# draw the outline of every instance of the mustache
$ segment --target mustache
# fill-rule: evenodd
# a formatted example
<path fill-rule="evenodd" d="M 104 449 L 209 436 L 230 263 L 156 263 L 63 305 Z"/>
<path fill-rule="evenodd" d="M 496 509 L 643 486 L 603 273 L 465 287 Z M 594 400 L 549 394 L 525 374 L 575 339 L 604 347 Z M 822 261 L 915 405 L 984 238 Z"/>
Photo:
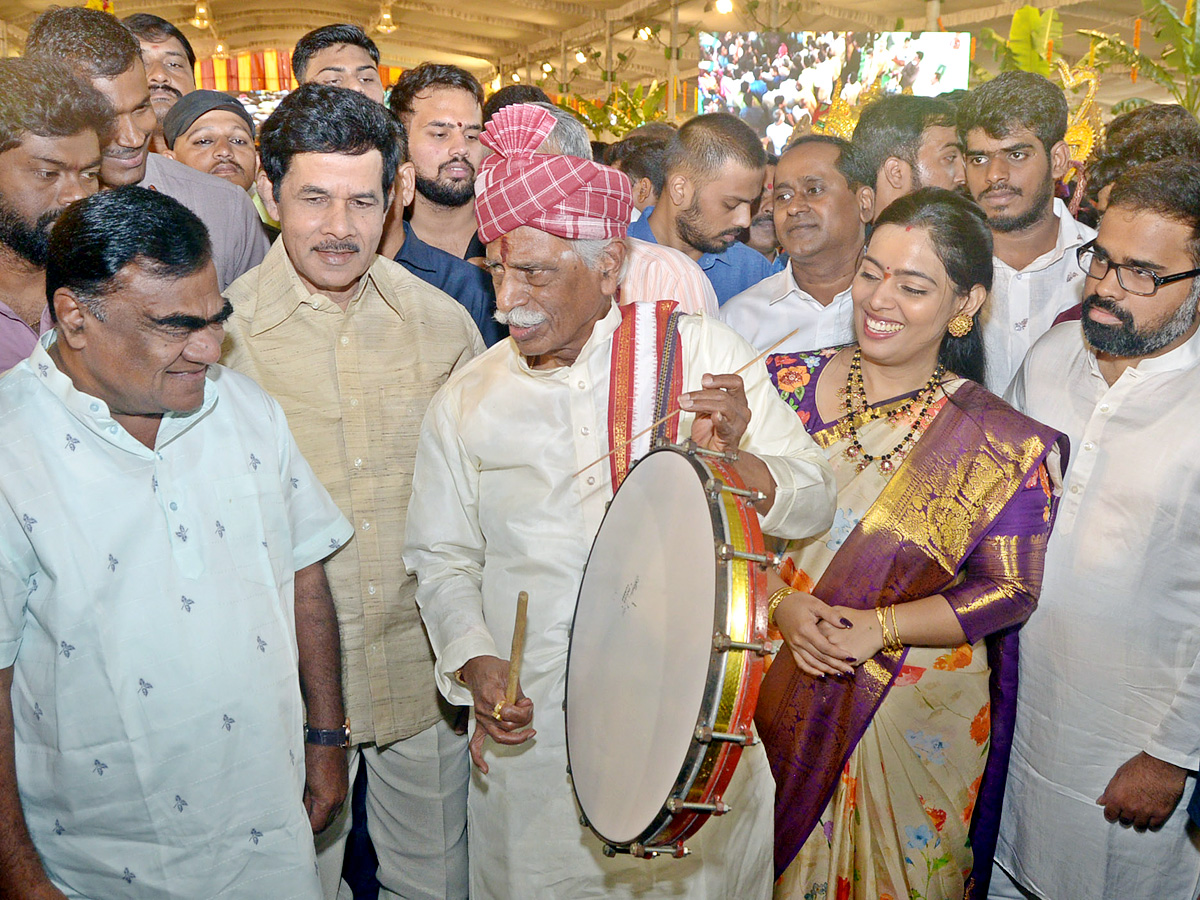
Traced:
<path fill-rule="evenodd" d="M 360 252 L 360 245 L 352 241 L 333 241 L 331 240 L 315 245 L 312 249 L 317 252 L 347 252 L 356 253 Z"/>
<path fill-rule="evenodd" d="M 1091 309 L 1098 309 L 1109 313 L 1120 320 L 1128 328 L 1133 330 L 1134 324 L 1132 315 L 1125 309 L 1113 301 L 1095 294 L 1091 294 L 1082 301 L 1081 310 L 1082 314 L 1085 318 Z"/>
<path fill-rule="evenodd" d="M 1023 196 L 1023 191 L 1007 183 L 1001 183 L 990 186 L 979 193 L 977 199 L 981 199 L 995 192 L 1001 192 L 1010 193 L 1019 196 Z"/>
<path fill-rule="evenodd" d="M 476 168 L 469 160 L 464 158 L 460 159 L 456 158 L 448 161 L 440 165 L 438 169 L 438 175 L 440 178 L 444 170 L 451 166 L 465 165 L 470 170 L 470 179 L 473 181 L 476 176 Z"/>
<path fill-rule="evenodd" d="M 495 321 L 503 325 L 511 325 L 521 328 L 530 328 L 541 324 L 546 321 L 546 315 L 523 307 L 517 307 L 507 312 L 497 310 L 494 314 Z"/>
<path fill-rule="evenodd" d="M 150 85 L 150 93 L 168 93 L 174 95 L 176 99 L 181 99 L 183 95 L 181 91 L 168 84 L 159 84 L 155 85 Z"/>

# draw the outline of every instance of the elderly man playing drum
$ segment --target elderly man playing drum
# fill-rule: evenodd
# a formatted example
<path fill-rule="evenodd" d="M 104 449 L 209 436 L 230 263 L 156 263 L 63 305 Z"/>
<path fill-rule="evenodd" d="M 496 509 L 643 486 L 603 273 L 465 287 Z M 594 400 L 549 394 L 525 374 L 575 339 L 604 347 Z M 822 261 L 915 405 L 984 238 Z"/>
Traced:
<path fill-rule="evenodd" d="M 511 336 L 452 375 L 428 408 L 417 451 L 404 560 L 419 579 L 417 599 L 436 654 L 438 686 L 451 703 L 473 706 L 476 725 L 470 748 L 475 765 L 469 796 L 471 898 L 767 898 L 772 890 L 773 785 L 760 745 L 748 745 L 720 801 L 731 810 L 688 841 L 687 859 L 639 859 L 630 854 L 605 855 L 605 845 L 582 826 L 568 771 L 564 709 L 570 630 L 585 563 L 609 501 L 634 462 L 650 450 L 650 424 L 668 442 L 690 439 L 709 452 L 739 451 L 728 475 L 759 496 L 748 508 L 754 530 L 790 539 L 827 529 L 833 515 L 833 481 L 824 457 L 774 390 L 751 345 L 711 318 L 676 314 L 673 303 L 616 304 L 632 203 L 628 180 L 614 170 L 584 159 L 534 154 L 555 120 L 542 109 L 514 105 L 493 117 L 481 140 L 495 152 L 484 162 L 477 185 L 476 215 L 497 291 L 497 314 Z M 652 538 L 631 540 L 625 552 L 650 555 L 651 567 L 687 569 L 715 568 L 711 530 L 708 541 L 676 552 Z M 527 638 L 515 701 L 505 699 L 518 592 L 529 594 Z M 605 701 L 620 711 L 662 690 L 665 672 L 635 692 L 616 692 Z M 635 581 L 616 605 L 654 600 Z M 680 514 L 665 491 L 659 515 L 666 521 Z M 678 773 L 684 757 L 646 762 Z M 626 782 L 612 791 L 635 796 L 642 784 Z M 608 736 L 616 747 L 629 736 L 623 729 Z M 766 622 L 760 593 L 756 621 Z"/>

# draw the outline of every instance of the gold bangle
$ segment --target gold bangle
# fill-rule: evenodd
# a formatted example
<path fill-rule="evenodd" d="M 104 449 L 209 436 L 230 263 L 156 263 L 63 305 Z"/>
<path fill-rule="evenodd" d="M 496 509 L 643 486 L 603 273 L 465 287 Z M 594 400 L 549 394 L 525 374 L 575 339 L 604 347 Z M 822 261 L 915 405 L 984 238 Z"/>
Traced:
<path fill-rule="evenodd" d="M 463 677 L 463 669 L 459 667 L 453 674 L 453 678 L 456 683 L 461 686 L 467 687 L 467 683 L 465 681 Z"/>
<path fill-rule="evenodd" d="M 889 607 L 891 617 L 893 638 L 895 643 L 893 649 L 896 650 L 903 650 L 904 644 L 899 633 L 896 615 L 896 604 L 892 603 Z"/>
<path fill-rule="evenodd" d="M 881 606 L 875 609 L 876 615 L 880 626 L 884 651 L 890 649 L 890 641 L 888 629 L 886 621 L 885 608 Z"/>
<path fill-rule="evenodd" d="M 777 590 L 771 594 L 768 600 L 768 609 L 767 620 L 768 626 L 774 624 L 774 616 L 777 608 L 782 600 L 791 595 L 798 592 L 790 586 L 786 586 Z"/>

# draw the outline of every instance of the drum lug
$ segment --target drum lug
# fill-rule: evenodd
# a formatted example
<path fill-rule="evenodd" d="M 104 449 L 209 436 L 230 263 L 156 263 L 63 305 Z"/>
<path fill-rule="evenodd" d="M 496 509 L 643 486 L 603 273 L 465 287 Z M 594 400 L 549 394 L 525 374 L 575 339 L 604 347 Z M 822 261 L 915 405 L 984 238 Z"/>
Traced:
<path fill-rule="evenodd" d="M 735 496 L 746 498 L 749 502 L 754 503 L 764 500 L 766 496 L 763 492 L 729 486 L 719 479 L 710 477 L 705 483 L 704 488 L 711 501 L 717 501 L 723 492 Z"/>
<path fill-rule="evenodd" d="M 781 564 L 782 559 L 780 555 L 768 553 L 762 554 L 747 553 L 736 549 L 732 544 L 722 542 L 717 544 L 717 554 L 719 559 L 726 562 L 733 560 L 744 560 L 758 564 L 761 568 L 775 567 Z"/>
<path fill-rule="evenodd" d="M 681 844 L 650 847 L 636 842 L 626 847 L 621 847 L 605 844 L 602 849 L 603 855 L 611 859 L 620 853 L 629 854 L 637 858 L 646 859 L 654 859 L 661 855 L 670 856 L 674 858 L 684 858 L 691 855 L 691 851 Z"/>
<path fill-rule="evenodd" d="M 769 656 L 772 652 L 772 644 L 768 642 L 753 643 L 734 641 L 725 633 L 716 632 L 713 639 L 713 649 L 717 652 L 725 652 L 731 650 L 736 650 L 752 652 L 762 656 Z"/>
<path fill-rule="evenodd" d="M 702 447 L 692 440 L 688 439 L 678 446 L 683 452 L 689 455 L 703 456 L 722 460 L 729 463 L 735 463 L 738 459 L 738 454 L 736 451 L 727 453 L 716 451 L 712 451 Z"/>
<path fill-rule="evenodd" d="M 712 803 L 703 803 L 687 802 L 677 797 L 670 797 L 666 804 L 667 811 L 673 814 L 686 811 L 706 813 L 711 815 L 722 816 L 731 810 L 725 803 L 719 797 Z"/>
<path fill-rule="evenodd" d="M 702 724 L 696 727 L 694 735 L 695 740 L 700 743 L 721 742 L 735 743 L 744 746 L 753 746 L 757 741 L 752 733 L 730 733 L 714 731 L 710 725 Z"/>

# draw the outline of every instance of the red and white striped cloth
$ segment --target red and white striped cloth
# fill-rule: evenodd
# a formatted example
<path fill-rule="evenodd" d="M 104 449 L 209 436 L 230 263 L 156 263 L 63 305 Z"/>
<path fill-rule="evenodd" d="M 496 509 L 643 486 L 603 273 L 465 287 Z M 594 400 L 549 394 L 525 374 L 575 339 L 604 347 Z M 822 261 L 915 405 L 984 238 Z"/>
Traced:
<path fill-rule="evenodd" d="M 515 104 L 499 110 L 486 125 L 480 141 L 494 152 L 483 163 L 476 181 L 475 210 L 480 240 L 486 244 L 525 224 L 565 239 L 598 239 L 625 236 L 633 206 L 629 178 L 609 167 L 576 157 L 535 153 L 555 125 L 555 117 L 545 109 L 526 104 Z"/>

